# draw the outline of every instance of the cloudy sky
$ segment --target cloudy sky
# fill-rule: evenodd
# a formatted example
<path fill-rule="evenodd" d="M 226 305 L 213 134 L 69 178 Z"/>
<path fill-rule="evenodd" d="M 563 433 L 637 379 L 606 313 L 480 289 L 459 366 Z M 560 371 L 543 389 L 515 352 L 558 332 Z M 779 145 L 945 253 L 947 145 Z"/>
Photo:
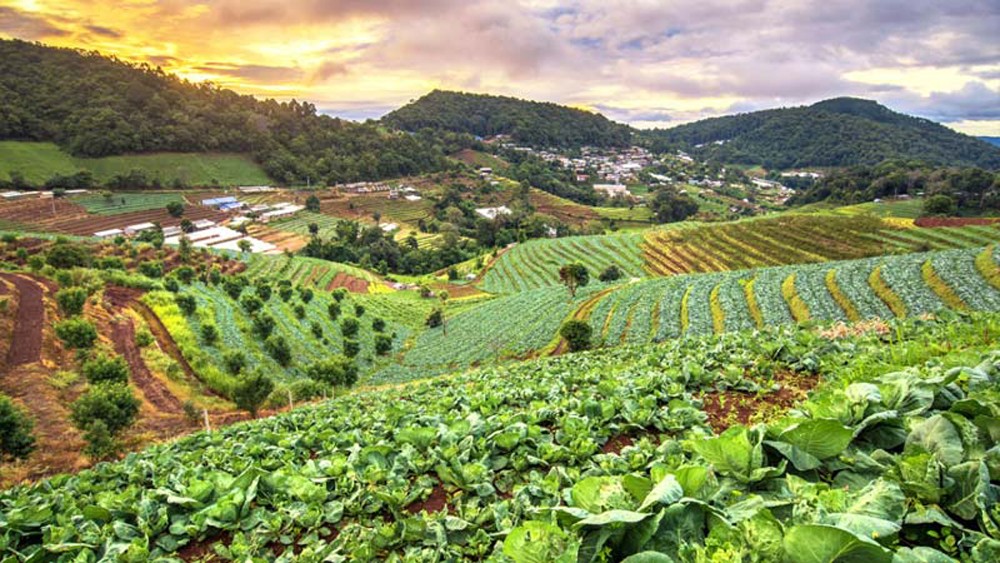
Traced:
<path fill-rule="evenodd" d="M 0 0 L 0 35 L 100 51 L 131 60 L 151 62 L 192 80 L 209 80 L 248 94 L 311 101 L 324 112 L 354 119 L 374 118 L 435 88 L 503 94 L 596 109 L 615 119 L 642 127 L 671 125 L 719 114 L 809 103 L 833 96 L 850 95 L 876 99 L 894 109 L 940 121 L 971 135 L 1000 135 L 1000 0 L 659 0 L 494 0 Z"/>

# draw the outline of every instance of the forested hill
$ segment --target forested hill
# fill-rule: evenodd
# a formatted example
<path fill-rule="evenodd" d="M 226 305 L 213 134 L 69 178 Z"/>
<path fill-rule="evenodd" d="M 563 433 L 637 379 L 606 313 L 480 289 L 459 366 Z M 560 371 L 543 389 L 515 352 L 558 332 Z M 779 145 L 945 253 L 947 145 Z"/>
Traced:
<path fill-rule="evenodd" d="M 775 109 L 709 119 L 667 129 L 649 131 L 642 133 L 659 145 L 671 145 L 725 162 L 763 165 L 768 168 L 788 168 L 814 166 L 846 166 L 864 164 L 870 165 L 891 159 L 913 159 L 935 164 L 956 165 L 1000 169 L 1000 148 L 928 120 L 897 113 L 873 101 L 854 98 L 834 98 L 809 106 Z"/>
<path fill-rule="evenodd" d="M 50 47 L 16 40 L 0 40 L 0 139 L 54 141 L 73 155 L 89 157 L 160 151 L 196 152 L 223 151 L 250 154 L 277 182 L 333 182 L 372 179 L 431 171 L 447 166 L 444 154 L 431 140 L 385 130 L 372 124 L 359 124 L 318 114 L 313 104 L 259 99 L 203 83 L 192 83 L 149 66 L 131 64 L 95 53 Z"/>
<path fill-rule="evenodd" d="M 381 121 L 389 126 L 411 132 L 429 129 L 466 133 L 482 137 L 498 135 L 510 135 L 513 140 L 521 144 L 537 147 L 556 147 L 571 148 L 589 145 L 607 147 L 629 145 L 632 131 L 628 126 L 613 122 L 600 114 L 550 103 L 536 102 L 509 97 L 434 90 L 420 98 L 384 116 Z"/>

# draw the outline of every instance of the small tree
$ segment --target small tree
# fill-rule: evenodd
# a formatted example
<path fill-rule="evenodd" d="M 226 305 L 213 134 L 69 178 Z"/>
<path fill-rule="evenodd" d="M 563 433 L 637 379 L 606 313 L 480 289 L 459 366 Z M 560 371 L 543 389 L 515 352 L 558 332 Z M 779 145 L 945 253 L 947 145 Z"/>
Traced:
<path fill-rule="evenodd" d="M 336 288 L 331 294 L 334 300 L 339 303 L 345 298 L 347 294 L 347 290 L 343 288 Z"/>
<path fill-rule="evenodd" d="M 273 391 L 274 385 L 270 378 L 258 371 L 255 371 L 239 382 L 234 389 L 232 394 L 232 398 L 237 407 L 250 413 L 253 418 L 257 417 L 259 408 Z"/>
<path fill-rule="evenodd" d="M 318 197 L 314 194 L 307 197 L 305 204 L 307 210 L 315 212 L 320 212 L 320 201 Z"/>
<path fill-rule="evenodd" d="M 373 331 L 378 332 L 383 332 L 386 325 L 385 321 L 382 318 L 376 317 L 372 319 L 372 327 Z"/>
<path fill-rule="evenodd" d="M 390 336 L 383 334 L 376 334 L 374 341 L 375 351 L 377 355 L 383 356 L 388 354 L 392 349 L 392 339 Z"/>
<path fill-rule="evenodd" d="M 266 302 L 271 298 L 272 294 L 272 289 L 270 285 L 266 282 L 262 282 L 256 286 L 256 293 L 258 298 L 262 301 Z"/>
<path fill-rule="evenodd" d="M 224 354 L 223 361 L 228 372 L 233 375 L 237 375 L 243 370 L 246 365 L 246 358 L 242 351 L 236 350 L 229 350 Z"/>
<path fill-rule="evenodd" d="M 55 295 L 57 303 L 64 314 L 68 316 L 75 316 L 82 313 L 88 296 L 87 292 L 84 288 L 76 287 L 60 289 Z"/>
<path fill-rule="evenodd" d="M 129 368 L 125 360 L 120 356 L 111 356 L 101 353 L 93 358 L 83 363 L 81 367 L 81 372 L 91 384 L 108 383 L 127 383 L 129 374 Z"/>
<path fill-rule="evenodd" d="M 341 313 L 341 307 L 339 303 L 334 301 L 334 302 L 329 303 L 328 308 L 328 314 L 333 321 L 337 320 Z"/>
<path fill-rule="evenodd" d="M 176 304 L 183 314 L 190 316 L 196 311 L 197 306 L 197 302 L 194 296 L 186 294 L 177 294 L 174 298 Z"/>
<path fill-rule="evenodd" d="M 319 226 L 316 222 L 312 222 L 308 224 L 308 229 L 309 233 L 312 237 L 316 237 L 318 235 L 319 231 Z"/>
<path fill-rule="evenodd" d="M 119 433 L 133 424 L 138 414 L 140 402 L 125 383 L 104 383 L 93 386 L 83 395 L 71 404 L 71 420 L 77 428 L 83 431 L 89 443 L 87 450 L 88 454 L 97 457 L 106 457 L 117 448 L 115 438 Z"/>
<path fill-rule="evenodd" d="M 267 339 L 272 334 L 275 324 L 274 318 L 265 312 L 254 317 L 252 324 L 252 330 L 260 339 Z"/>
<path fill-rule="evenodd" d="M 356 303 L 354 307 L 355 316 L 359 318 L 363 317 L 364 315 L 366 310 L 364 306 L 358 303 Z"/>
<path fill-rule="evenodd" d="M 293 295 L 293 290 L 289 287 L 285 286 L 281 286 L 278 291 L 279 298 L 284 302 L 288 302 Z"/>
<path fill-rule="evenodd" d="M 178 243 L 178 253 L 180 257 L 182 262 L 187 263 L 190 259 L 193 251 L 193 247 L 189 239 L 185 236 L 181 236 Z"/>
<path fill-rule="evenodd" d="M 304 288 L 300 288 L 299 292 L 300 294 L 300 298 L 302 302 L 308 304 L 312 300 L 314 296 L 314 291 L 310 288 L 306 287 Z"/>
<path fill-rule="evenodd" d="M 185 208 L 182 202 L 173 201 L 166 204 L 166 210 L 170 216 L 176 218 L 180 218 L 184 214 Z"/>
<path fill-rule="evenodd" d="M 250 252 L 252 248 L 252 244 L 247 238 L 242 238 L 236 243 L 241 252 L 245 254 Z"/>
<path fill-rule="evenodd" d="M 360 351 L 360 345 L 358 341 L 354 339 L 347 338 L 345 337 L 343 344 L 344 351 L 344 355 L 350 358 L 355 358 Z"/>
<path fill-rule="evenodd" d="M 356 317 L 345 317 L 341 322 L 341 329 L 342 335 L 346 338 L 352 338 L 357 335 L 360 327 L 360 323 Z"/>
<path fill-rule="evenodd" d="M 311 364 L 306 370 L 306 375 L 310 378 L 330 385 L 339 386 L 348 386 L 352 385 L 357 381 L 358 375 L 358 369 L 355 363 L 346 356 L 337 354 Z"/>
<path fill-rule="evenodd" d="M 201 332 L 202 338 L 206 345 L 213 346 L 218 340 L 219 334 L 217 329 L 214 324 L 203 324 L 201 327 Z"/>
<path fill-rule="evenodd" d="M 190 284 L 193 280 L 196 274 L 195 270 L 189 266 L 183 266 L 176 269 L 173 273 L 182 283 L 186 284 Z"/>
<path fill-rule="evenodd" d="M 240 300 L 240 304 L 245 311 L 250 314 L 253 314 L 257 312 L 263 307 L 263 303 L 260 299 L 253 295 L 248 295 L 243 296 Z"/>
<path fill-rule="evenodd" d="M 617 265 L 612 264 L 602 271 L 598 279 L 602 282 L 610 282 L 618 280 L 622 277 L 622 273 L 620 269 Z"/>
<path fill-rule="evenodd" d="M 956 211 L 956 204 L 954 199 L 947 195 L 939 194 L 926 199 L 923 205 L 923 215 L 927 216 L 934 215 L 942 216 L 953 215 Z"/>
<path fill-rule="evenodd" d="M 426 325 L 430 328 L 435 328 L 441 326 L 443 317 L 442 311 L 436 307 L 428 316 L 426 320 Z"/>
<path fill-rule="evenodd" d="M 589 282 L 589 272 L 586 267 L 579 263 L 573 263 L 562 266 L 559 270 L 559 276 L 562 283 L 566 286 L 570 293 L 571 298 L 575 298 L 576 293 L 578 288 L 586 286 Z"/>
<path fill-rule="evenodd" d="M 577 351 L 589 348 L 592 334 L 592 329 L 589 324 L 583 321 L 574 319 L 564 323 L 560 329 L 560 336 L 567 341 L 570 351 Z"/>
<path fill-rule="evenodd" d="M 265 340 L 264 345 L 265 350 L 277 363 L 283 367 L 287 367 L 291 361 L 291 350 L 287 342 L 283 336 L 273 334 Z"/>
<path fill-rule="evenodd" d="M 0 461 L 11 459 L 22 459 L 28 456 L 35 447 L 35 439 L 32 434 L 33 422 L 31 418 L 7 396 L 0 394 Z"/>
<path fill-rule="evenodd" d="M 447 302 L 450 297 L 448 291 L 443 290 L 438 293 L 438 298 L 440 302 L 441 306 L 441 323 L 443 331 L 443 335 L 447 337 L 447 323 L 446 312 Z"/>
<path fill-rule="evenodd" d="M 74 349 L 83 349 L 90 348 L 97 339 L 97 333 L 93 324 L 85 319 L 79 318 L 72 318 L 55 324 L 55 330 L 56 334 L 64 343 L 67 346 Z"/>

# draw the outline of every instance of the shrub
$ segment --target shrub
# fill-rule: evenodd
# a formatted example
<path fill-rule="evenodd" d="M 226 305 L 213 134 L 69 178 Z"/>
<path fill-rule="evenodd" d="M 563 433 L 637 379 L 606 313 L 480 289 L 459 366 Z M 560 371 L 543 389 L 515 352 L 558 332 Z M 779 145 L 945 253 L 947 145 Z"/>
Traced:
<path fill-rule="evenodd" d="M 224 355 L 223 362 L 228 372 L 233 375 L 237 375 L 243 370 L 246 365 L 246 358 L 242 351 L 236 350 L 229 350 Z"/>
<path fill-rule="evenodd" d="M 381 318 L 376 317 L 372 319 L 372 327 L 375 332 L 383 332 L 386 325 L 385 321 Z"/>
<path fill-rule="evenodd" d="M 269 300 L 272 295 L 272 289 L 270 285 L 266 283 L 262 283 L 256 286 L 256 292 L 257 296 L 260 300 L 265 302 Z"/>
<path fill-rule="evenodd" d="M 291 298 L 293 294 L 293 290 L 289 287 L 285 286 L 281 286 L 278 291 L 279 298 L 284 302 L 288 302 Z"/>
<path fill-rule="evenodd" d="M 75 316 L 82 313 L 88 296 L 87 291 L 83 288 L 75 287 L 58 290 L 55 295 L 56 300 L 63 313 L 68 316 Z"/>
<path fill-rule="evenodd" d="M 111 356 L 101 353 L 93 358 L 83 363 L 81 367 L 81 371 L 84 376 L 91 384 L 106 383 L 127 383 L 129 374 L 129 368 L 125 360 L 120 356 Z"/>
<path fill-rule="evenodd" d="M 13 459 L 22 459 L 28 456 L 35 447 L 35 439 L 32 434 L 33 422 L 31 418 L 7 396 L 0 394 L 0 460 Z"/>
<path fill-rule="evenodd" d="M 273 382 L 265 375 L 258 371 L 256 371 L 246 377 L 237 384 L 233 391 L 232 398 L 237 407 L 250 413 L 252 417 L 256 418 L 259 408 L 267 399 L 273 390 L 274 386 Z"/>
<path fill-rule="evenodd" d="M 182 404 L 182 409 L 186 420 L 192 425 L 200 423 L 202 419 L 201 416 L 201 412 L 193 401 L 187 398 Z"/>
<path fill-rule="evenodd" d="M 18 238 L 16 234 L 12 233 L 5 233 L 0 240 L 7 244 L 12 244 L 17 242 Z"/>
<path fill-rule="evenodd" d="M 957 208 L 955 200 L 951 197 L 947 195 L 939 194 L 927 198 L 924 202 L 922 212 L 924 216 L 943 215 L 951 215 L 955 214 Z"/>
<path fill-rule="evenodd" d="M 344 355 L 350 358 L 356 357 L 360 351 L 360 346 L 357 340 L 345 338 L 343 343 L 344 345 Z"/>
<path fill-rule="evenodd" d="M 341 322 L 341 329 L 342 335 L 346 338 L 354 338 L 358 333 L 360 326 L 358 319 L 354 317 L 345 317 Z"/>
<path fill-rule="evenodd" d="M 436 308 L 429 314 L 426 320 L 426 325 L 430 328 L 435 328 L 442 325 L 443 321 L 443 310 Z"/>
<path fill-rule="evenodd" d="M 339 303 L 346 297 L 347 293 L 346 289 L 342 288 L 336 288 L 331 294 L 334 300 Z"/>
<path fill-rule="evenodd" d="M 341 312 L 341 305 L 337 302 L 331 302 L 328 306 L 328 313 L 331 319 L 331 320 L 335 320 L 340 316 Z"/>
<path fill-rule="evenodd" d="M 243 309 L 249 314 L 253 314 L 260 310 L 263 306 L 263 303 L 260 299 L 253 295 L 244 295 L 239 301 Z"/>
<path fill-rule="evenodd" d="M 344 386 L 348 386 L 352 385 L 357 381 L 358 375 L 358 369 L 355 363 L 345 356 L 337 354 L 322 360 L 312 363 L 306 370 L 306 375 L 311 379 L 325 383 L 329 385 Z"/>
<path fill-rule="evenodd" d="M 84 448 L 84 453 L 95 459 L 104 459 L 110 457 L 119 450 L 119 446 L 113 435 L 110 431 L 106 423 L 102 420 L 94 420 L 84 431 L 83 438 L 87 441 L 88 445 Z"/>
<path fill-rule="evenodd" d="M 300 298 L 302 302 L 307 304 L 314 298 L 314 293 L 312 289 L 307 287 L 308 288 L 300 288 Z"/>
<path fill-rule="evenodd" d="M 36 272 L 42 269 L 45 265 L 45 260 L 41 256 L 36 254 L 29 257 L 27 263 L 29 269 Z"/>
<path fill-rule="evenodd" d="M 173 272 L 182 283 L 186 284 L 190 284 L 193 279 L 194 279 L 195 273 L 194 269 L 188 266 L 182 266 Z"/>
<path fill-rule="evenodd" d="M 142 275 L 153 278 L 159 278 L 163 276 L 163 266 L 162 262 L 156 261 L 144 261 L 139 264 L 138 271 Z"/>
<path fill-rule="evenodd" d="M 318 339 L 323 337 L 323 331 L 322 327 L 319 323 L 313 322 L 310 325 L 310 330 L 313 336 Z"/>
<path fill-rule="evenodd" d="M 260 339 L 267 339 L 272 334 L 275 324 L 275 320 L 268 314 L 264 313 L 255 317 L 252 322 L 252 330 Z"/>
<path fill-rule="evenodd" d="M 194 296 L 185 294 L 177 294 L 174 298 L 175 302 L 183 314 L 190 316 L 195 312 L 197 307 L 197 302 Z"/>
<path fill-rule="evenodd" d="M 180 286 L 177 280 L 173 278 L 167 278 L 164 282 L 164 287 L 168 292 L 176 293 L 180 290 Z"/>
<path fill-rule="evenodd" d="M 563 324 L 560 330 L 560 336 L 567 341 L 570 351 L 577 351 L 589 348 L 592 334 L 592 329 L 588 323 L 578 320 L 569 320 Z"/>
<path fill-rule="evenodd" d="M 300 304 L 296 304 L 293 308 L 293 312 L 297 319 L 304 319 L 306 312 L 304 306 Z"/>
<path fill-rule="evenodd" d="M 80 429 L 86 431 L 97 421 L 103 422 L 111 436 L 115 436 L 134 422 L 139 410 L 140 402 L 133 394 L 131 390 L 125 383 L 104 383 L 93 386 L 83 395 L 71 404 L 71 421 Z"/>
<path fill-rule="evenodd" d="M 215 344 L 218 340 L 219 334 L 217 329 L 214 324 L 203 324 L 201 327 L 201 334 L 202 338 L 207 345 L 211 346 Z"/>
<path fill-rule="evenodd" d="M 238 300 L 243 290 L 243 285 L 235 278 L 225 278 L 223 281 L 223 289 L 232 300 Z"/>
<path fill-rule="evenodd" d="M 45 260 L 48 264 L 56 268 L 67 269 L 77 267 L 85 267 L 90 265 L 91 261 L 91 252 L 85 246 L 69 243 L 57 243 L 47 253 Z"/>
<path fill-rule="evenodd" d="M 618 280 L 622 277 L 622 272 L 617 265 L 612 264 L 602 271 L 598 278 L 602 282 L 610 282 Z"/>
<path fill-rule="evenodd" d="M 98 268 L 104 270 L 125 270 L 125 265 L 122 259 L 116 256 L 110 256 L 98 260 L 97 265 Z"/>
<path fill-rule="evenodd" d="M 93 324 L 85 319 L 77 318 L 72 318 L 55 324 L 55 330 L 56 334 L 64 343 L 68 347 L 74 349 L 86 349 L 91 347 L 97 338 L 97 332 Z"/>
<path fill-rule="evenodd" d="M 153 336 L 148 329 L 142 329 L 135 334 L 135 342 L 138 347 L 144 348 L 152 344 L 154 340 Z"/>
<path fill-rule="evenodd" d="M 169 215 L 175 218 L 180 218 L 184 213 L 185 209 L 183 203 L 175 201 L 171 201 L 166 205 L 166 209 Z"/>
<path fill-rule="evenodd" d="M 392 338 L 383 334 L 377 334 L 374 339 L 375 351 L 377 355 L 387 355 L 392 349 Z"/>
<path fill-rule="evenodd" d="M 291 360 L 291 351 L 287 342 L 283 336 L 279 335 L 271 335 L 265 340 L 264 345 L 265 350 L 277 363 L 283 367 L 287 367 Z"/>
<path fill-rule="evenodd" d="M 359 318 L 363 317 L 363 316 L 365 312 L 365 308 L 363 305 L 359 304 L 355 304 L 354 308 L 355 316 Z"/>

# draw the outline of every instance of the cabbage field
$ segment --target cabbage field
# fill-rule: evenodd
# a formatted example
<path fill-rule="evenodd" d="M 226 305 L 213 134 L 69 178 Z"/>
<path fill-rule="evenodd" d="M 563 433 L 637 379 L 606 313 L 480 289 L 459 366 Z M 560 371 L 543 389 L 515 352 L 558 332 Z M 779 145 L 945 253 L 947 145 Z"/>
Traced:
<path fill-rule="evenodd" d="M 173 560 L 207 556 L 234 561 L 427 561 L 489 559 L 501 561 L 830 561 L 994 561 L 1000 547 L 1000 402 L 1000 352 L 992 352 L 1000 325 L 997 315 L 951 316 L 936 320 L 899 320 L 887 330 L 830 340 L 813 331 L 785 327 L 752 337 L 744 333 L 681 340 L 486 369 L 402 387 L 360 392 L 264 420 L 195 435 L 83 471 L 0 492 L 0 551 L 11 560 Z M 700 407 L 710 398 L 767 405 L 789 389 L 814 387 L 811 397 L 792 411 L 761 408 L 746 421 L 713 417 Z"/>

